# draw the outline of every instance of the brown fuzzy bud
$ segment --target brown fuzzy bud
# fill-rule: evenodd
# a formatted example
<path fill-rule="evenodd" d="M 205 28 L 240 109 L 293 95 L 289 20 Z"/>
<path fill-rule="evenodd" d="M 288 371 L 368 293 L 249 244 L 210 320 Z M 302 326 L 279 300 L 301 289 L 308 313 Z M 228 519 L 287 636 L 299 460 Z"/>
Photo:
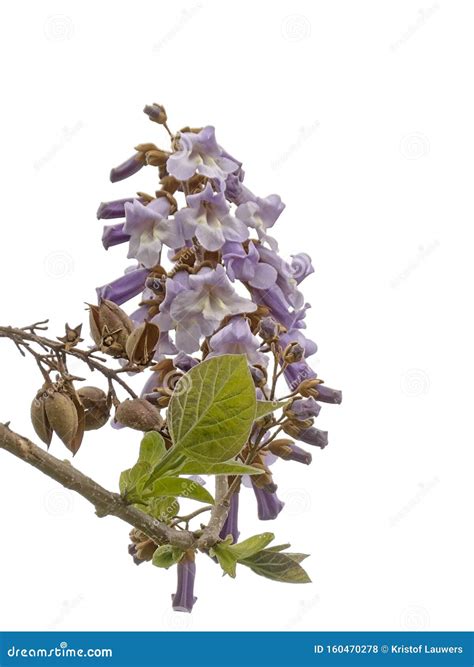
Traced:
<path fill-rule="evenodd" d="M 49 447 L 52 437 L 53 431 L 48 420 L 45 409 L 45 398 L 48 394 L 45 394 L 46 387 L 43 387 L 37 394 L 33 400 L 31 406 L 31 419 L 34 430 L 40 439 Z"/>
<path fill-rule="evenodd" d="M 136 366 L 144 367 L 152 361 L 156 346 L 160 335 L 160 331 L 158 326 L 149 322 L 145 322 L 131 332 L 126 342 L 126 351 L 129 361 Z"/>
<path fill-rule="evenodd" d="M 51 427 L 56 434 L 71 452 L 76 453 L 78 448 L 76 438 L 79 426 L 78 413 L 75 405 L 73 401 L 67 394 L 56 391 L 47 396 L 44 402 L 46 416 Z"/>
<path fill-rule="evenodd" d="M 80 388 L 77 392 L 80 401 L 85 411 L 85 421 L 84 426 L 85 430 L 95 430 L 100 428 L 106 424 L 110 415 L 110 409 L 106 394 L 99 388 L 91 386 L 86 386 Z"/>
<path fill-rule="evenodd" d="M 150 150 L 146 152 L 146 160 L 148 165 L 160 167 L 165 165 L 170 154 L 160 149 L 153 149 L 155 150 Z"/>
<path fill-rule="evenodd" d="M 273 454 L 282 458 L 286 458 L 291 454 L 292 450 L 291 445 L 294 444 L 293 440 L 282 438 L 274 440 L 268 445 L 267 449 Z"/>
<path fill-rule="evenodd" d="M 317 398 L 318 396 L 318 392 L 316 388 L 318 385 L 322 383 L 321 380 L 314 378 L 310 379 L 306 379 L 301 382 L 297 389 L 297 393 L 306 398 L 310 397 Z"/>
<path fill-rule="evenodd" d="M 135 149 L 138 152 L 146 153 L 150 151 L 157 150 L 159 150 L 157 146 L 153 143 L 143 143 L 136 146 Z"/>
<path fill-rule="evenodd" d="M 115 413 L 115 420 L 120 423 L 133 429 L 145 432 L 155 430 L 160 430 L 164 422 L 157 408 L 145 399 L 137 398 L 135 399 L 128 399 L 119 404 Z"/>
<path fill-rule="evenodd" d="M 296 423 L 288 421 L 284 421 L 286 422 L 283 422 L 282 427 L 283 431 L 292 437 L 296 439 L 298 439 L 302 431 L 302 429 L 298 427 Z"/>
<path fill-rule="evenodd" d="M 286 364 L 290 364 L 295 363 L 301 361 L 304 357 L 304 349 L 298 342 L 294 341 L 289 344 L 285 349 L 283 353 L 283 358 Z"/>
<path fill-rule="evenodd" d="M 167 192 L 172 195 L 181 187 L 181 183 L 177 179 L 170 175 L 166 175 L 159 180 L 162 186 L 162 190 Z"/>
<path fill-rule="evenodd" d="M 126 313 L 118 306 L 114 302 L 107 300 L 102 300 L 98 306 L 90 305 L 90 323 L 91 335 L 94 341 L 101 351 L 114 357 L 120 358 L 125 356 L 125 346 L 128 338 L 134 327 L 132 322 Z"/>

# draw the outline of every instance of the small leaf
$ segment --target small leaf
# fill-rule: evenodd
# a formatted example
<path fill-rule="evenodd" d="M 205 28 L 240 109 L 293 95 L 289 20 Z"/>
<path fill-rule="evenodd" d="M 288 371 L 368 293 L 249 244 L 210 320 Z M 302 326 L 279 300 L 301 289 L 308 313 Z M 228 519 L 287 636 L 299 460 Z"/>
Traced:
<path fill-rule="evenodd" d="M 119 483 L 119 487 L 120 493 L 123 497 L 125 495 L 130 485 L 130 469 L 127 469 L 122 472 L 120 476 Z"/>
<path fill-rule="evenodd" d="M 160 433 L 154 431 L 150 431 L 143 436 L 140 447 L 139 457 L 138 461 L 149 463 L 151 467 L 154 467 L 166 453 L 166 448 L 164 440 Z"/>
<path fill-rule="evenodd" d="M 236 559 L 230 550 L 229 545 L 224 542 L 215 545 L 212 549 L 212 555 L 216 557 L 223 571 L 231 577 L 235 579 L 236 573 Z"/>
<path fill-rule="evenodd" d="M 147 501 L 145 512 L 151 516 L 167 524 L 169 524 L 174 517 L 178 515 L 180 508 L 179 502 L 177 501 L 175 497 L 167 496 L 166 497 L 156 498 L 152 498 Z"/>
<path fill-rule="evenodd" d="M 207 360 L 195 366 L 179 380 L 170 401 L 168 412 L 168 426 L 174 445 L 178 450 L 186 452 L 190 458 L 201 462 L 212 463 L 224 462 L 236 456 L 247 441 L 255 418 L 256 404 L 256 393 L 245 355 L 222 355 Z"/>
<path fill-rule="evenodd" d="M 267 401 L 257 400 L 257 405 L 256 409 L 255 420 L 257 420 L 273 412 L 278 409 L 282 408 L 287 405 L 289 401 Z"/>
<path fill-rule="evenodd" d="M 277 581 L 289 583 L 310 583 L 311 581 L 305 570 L 292 558 L 292 554 L 288 554 L 267 550 L 263 550 L 245 559 L 238 561 L 247 566 L 258 575 Z"/>
<path fill-rule="evenodd" d="M 152 563 L 155 566 L 167 569 L 175 564 L 179 562 L 185 552 L 177 548 L 170 545 L 162 545 L 157 548 L 153 554 Z"/>
<path fill-rule="evenodd" d="M 275 537 L 273 533 L 268 532 L 253 536 L 239 543 L 230 546 L 230 550 L 237 561 L 240 561 L 251 556 L 265 548 Z"/>
<path fill-rule="evenodd" d="M 203 463 L 196 461 L 189 460 L 180 468 L 179 472 L 183 474 L 204 475 L 202 474 L 213 475 L 248 475 L 261 474 L 263 470 L 232 460 L 221 463 Z"/>
<path fill-rule="evenodd" d="M 145 497 L 156 496 L 154 497 L 169 496 L 179 496 L 195 500 L 206 503 L 213 504 L 214 500 L 210 493 L 200 484 L 190 479 L 174 477 L 164 477 L 154 482 L 150 489 L 146 489 Z"/>
<path fill-rule="evenodd" d="M 151 467 L 149 463 L 139 461 L 131 468 L 122 472 L 120 477 L 119 484 L 120 491 L 123 496 L 127 495 L 128 496 L 139 497 L 148 479 L 150 473 Z"/>

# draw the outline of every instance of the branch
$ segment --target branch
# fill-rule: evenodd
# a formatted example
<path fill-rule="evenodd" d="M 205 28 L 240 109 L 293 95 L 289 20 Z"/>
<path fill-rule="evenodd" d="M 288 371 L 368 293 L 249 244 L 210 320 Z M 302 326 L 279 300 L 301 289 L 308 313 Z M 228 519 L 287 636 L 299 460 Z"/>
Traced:
<path fill-rule="evenodd" d="M 35 343 L 46 349 L 50 349 L 56 352 L 63 352 L 79 359 L 88 365 L 91 370 L 97 370 L 101 373 L 108 379 L 116 382 L 125 389 L 132 398 L 137 398 L 136 394 L 119 375 L 122 369 L 114 370 L 108 367 L 92 357 L 90 351 L 80 349 L 73 347 L 66 350 L 63 343 L 40 336 L 34 333 L 33 326 L 38 330 L 38 326 L 32 325 L 32 326 L 20 329 L 9 326 L 0 326 L 0 337 L 8 338 L 14 342 L 16 346 L 23 345 L 27 346 L 26 341 Z M 29 351 L 33 353 L 30 347 Z"/>
<path fill-rule="evenodd" d="M 223 475 L 216 476 L 216 483 L 215 504 L 212 510 L 209 522 L 198 541 L 197 546 L 202 550 L 207 550 L 213 546 L 219 539 L 219 534 L 224 524 L 228 514 L 230 505 L 229 499 L 226 497 L 228 488 L 227 476 Z"/>
<path fill-rule="evenodd" d="M 126 503 L 119 494 L 113 493 L 105 489 L 75 468 L 67 461 L 60 460 L 45 451 L 26 438 L 10 430 L 7 425 L 0 424 L 0 449 L 4 449 L 21 460 L 31 465 L 61 484 L 61 485 L 78 493 L 95 506 L 97 516 L 102 517 L 109 515 L 115 516 L 144 533 L 157 544 L 168 543 L 184 550 L 195 547 L 195 539 L 193 534 L 188 531 L 174 529 Z"/>

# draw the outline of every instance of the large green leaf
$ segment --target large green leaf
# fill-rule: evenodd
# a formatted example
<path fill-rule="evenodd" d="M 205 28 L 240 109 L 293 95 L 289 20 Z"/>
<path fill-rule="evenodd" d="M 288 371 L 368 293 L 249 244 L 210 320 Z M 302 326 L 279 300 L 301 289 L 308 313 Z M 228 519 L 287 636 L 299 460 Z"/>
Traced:
<path fill-rule="evenodd" d="M 152 484 L 151 488 L 147 489 L 144 494 L 145 498 L 149 497 L 176 496 L 192 499 L 203 502 L 213 504 L 214 500 L 210 493 L 200 484 L 190 479 L 174 477 L 163 477 Z"/>
<path fill-rule="evenodd" d="M 242 475 L 246 474 L 248 475 L 261 474 L 263 470 L 232 460 L 221 463 L 207 463 L 189 460 L 179 470 L 179 474 L 204 475 Z"/>
<path fill-rule="evenodd" d="M 224 462 L 236 456 L 240 451 L 246 442 L 255 418 L 256 406 L 256 393 L 245 355 L 223 355 L 205 361 L 195 366 L 177 383 L 168 408 L 168 426 L 176 450 L 185 452 L 192 459 L 208 463 Z"/>
<path fill-rule="evenodd" d="M 293 583 L 310 583 L 311 581 L 307 573 L 292 556 L 301 556 L 301 554 L 287 554 L 270 550 L 261 551 L 247 558 L 238 561 L 247 566 L 258 575 L 280 582 Z"/>
<path fill-rule="evenodd" d="M 214 545 L 209 555 L 216 557 L 223 571 L 227 574 L 233 578 L 235 578 L 236 574 L 236 564 L 237 562 L 234 556 L 230 551 L 228 543 L 224 542 Z"/>
<path fill-rule="evenodd" d="M 256 406 L 256 414 L 255 419 L 257 420 L 273 412 L 278 409 L 282 408 L 287 405 L 289 401 L 266 401 L 258 400 Z"/>

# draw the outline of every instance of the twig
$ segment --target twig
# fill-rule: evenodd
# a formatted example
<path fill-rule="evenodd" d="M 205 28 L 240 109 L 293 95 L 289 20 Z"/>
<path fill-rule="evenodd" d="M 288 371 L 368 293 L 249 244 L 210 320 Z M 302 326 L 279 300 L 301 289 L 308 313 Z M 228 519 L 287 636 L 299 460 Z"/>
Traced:
<path fill-rule="evenodd" d="M 199 538 L 197 543 L 197 547 L 205 552 L 214 545 L 219 539 L 219 534 L 224 524 L 228 514 L 230 506 L 229 500 L 227 495 L 228 489 L 228 485 L 227 476 L 219 474 L 216 478 L 216 484 L 215 503 L 211 513 L 210 519 L 208 524 Z"/>
<path fill-rule="evenodd" d="M 68 461 L 61 461 L 36 445 L 28 439 L 10 430 L 7 425 L 0 424 L 0 449 L 4 449 L 20 459 L 36 468 L 65 487 L 78 493 L 95 506 L 97 516 L 102 517 L 110 515 L 115 516 L 141 531 L 158 544 L 168 543 L 181 549 L 186 550 L 194 547 L 197 542 L 192 532 L 182 530 L 178 531 L 126 503 L 120 495 L 107 490 L 72 466 Z"/>

